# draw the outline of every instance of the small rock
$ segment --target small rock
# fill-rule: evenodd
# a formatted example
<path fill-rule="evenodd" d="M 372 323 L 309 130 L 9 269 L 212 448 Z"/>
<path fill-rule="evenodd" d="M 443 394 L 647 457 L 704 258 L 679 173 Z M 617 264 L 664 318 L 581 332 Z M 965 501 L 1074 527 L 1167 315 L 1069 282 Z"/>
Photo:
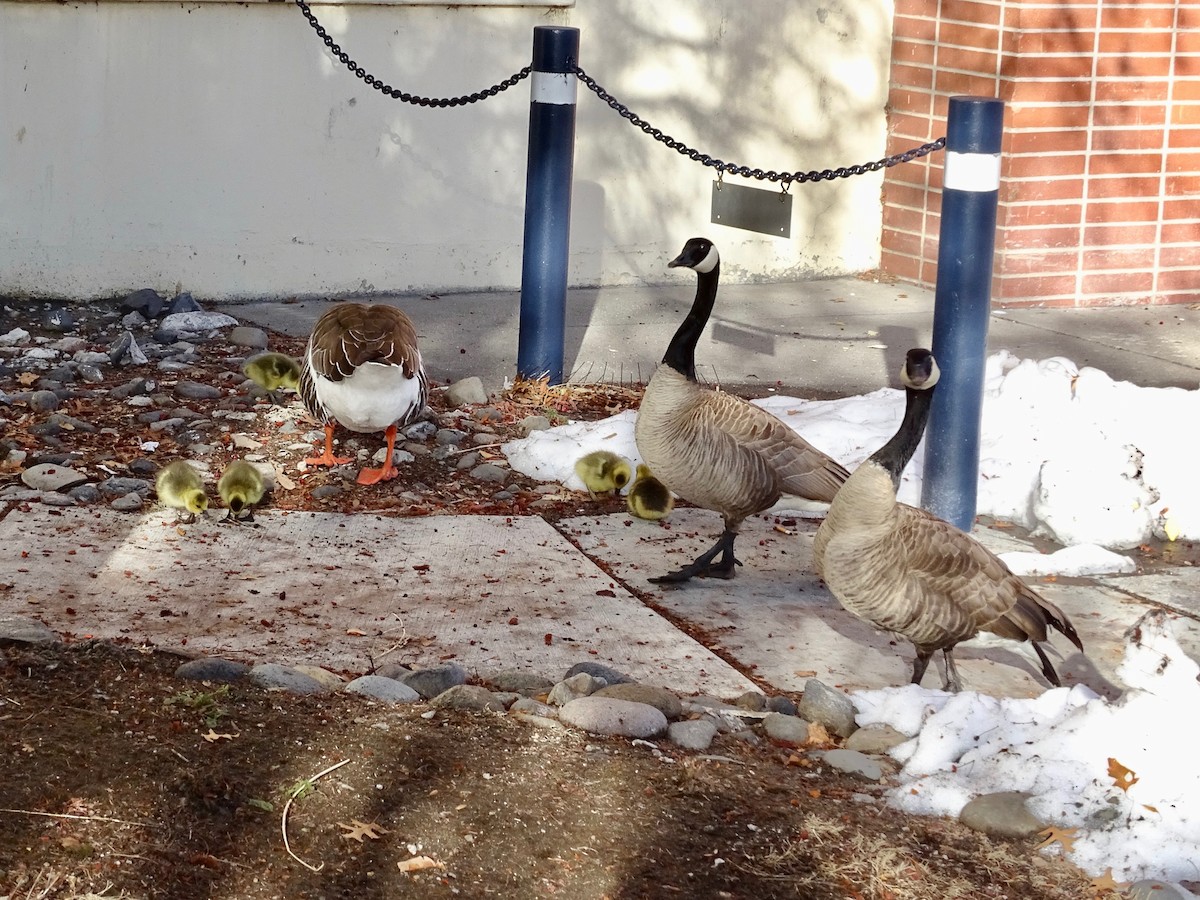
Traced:
<path fill-rule="evenodd" d="M 879 781 L 883 778 L 884 772 L 883 766 L 878 760 L 857 751 L 840 749 L 819 752 L 817 755 L 821 758 L 830 766 L 843 772 L 856 775 L 871 781 Z"/>
<path fill-rule="evenodd" d="M 527 436 L 534 431 L 541 431 L 548 430 L 552 427 L 550 421 L 547 417 L 540 415 L 531 415 L 522 419 L 518 426 L 520 431 L 523 436 Z"/>
<path fill-rule="evenodd" d="M 461 455 L 456 463 L 455 468 L 459 470 L 469 469 L 479 464 L 481 457 L 481 453 L 472 451 Z"/>
<path fill-rule="evenodd" d="M 569 678 L 581 672 L 603 679 L 607 684 L 632 683 L 634 679 L 608 666 L 599 663 L 588 661 L 584 661 L 574 665 L 569 669 L 564 677 Z"/>
<path fill-rule="evenodd" d="M 420 421 L 406 427 L 403 431 L 404 436 L 410 440 L 423 440 L 431 436 L 437 432 L 437 427 L 433 422 L 427 421 Z"/>
<path fill-rule="evenodd" d="M 702 751 L 709 748 L 718 731 L 716 724 L 708 719 L 697 719 L 670 723 L 668 727 L 667 737 L 671 742 L 684 749 Z"/>
<path fill-rule="evenodd" d="M 503 415 L 496 407 L 487 406 L 474 411 L 473 416 L 479 423 L 493 423 L 503 421 Z M 494 434 L 491 440 L 495 440 Z"/>
<path fill-rule="evenodd" d="M 190 381 L 179 381 L 174 388 L 175 394 L 186 399 L 217 399 L 223 396 L 223 392 L 214 386 Z"/>
<path fill-rule="evenodd" d="M 47 390 L 37 390 L 29 394 L 26 400 L 27 404 L 31 410 L 44 412 L 51 411 L 58 409 L 61 404 L 60 398 L 53 391 Z"/>
<path fill-rule="evenodd" d="M 755 691 L 750 691 L 743 694 L 733 700 L 733 705 L 739 708 L 751 711 L 762 711 L 766 704 L 766 699 L 763 694 Z"/>
<path fill-rule="evenodd" d="M 466 432 L 457 429 L 447 428 L 442 428 L 437 431 L 435 440 L 437 445 L 444 447 L 457 447 L 465 440 L 467 436 Z"/>
<path fill-rule="evenodd" d="M 619 699 L 588 696 L 569 701 L 560 711 L 561 721 L 592 734 L 607 735 L 617 735 L 645 739 L 662 735 L 667 731 L 668 725 L 666 718 L 661 711 L 650 705 Z"/>
<path fill-rule="evenodd" d="M 115 387 L 110 392 L 110 396 L 115 399 L 125 399 L 132 396 L 140 396 L 145 395 L 156 388 L 156 383 L 140 377 Z"/>
<path fill-rule="evenodd" d="M 23 470 L 21 474 L 21 479 L 24 484 L 32 489 L 44 491 L 67 491 L 88 481 L 88 477 L 86 473 L 56 464 L 43 463 Z"/>
<path fill-rule="evenodd" d="M 682 706 L 678 697 L 666 688 L 634 683 L 619 683 L 607 685 L 595 691 L 591 696 L 603 696 L 643 703 L 653 706 L 661 711 L 668 720 L 678 719 L 682 714 Z"/>
<path fill-rule="evenodd" d="M 449 688 L 436 696 L 430 701 L 430 705 L 439 708 L 450 708 L 482 711 L 486 710 L 500 712 L 505 712 L 504 703 L 484 687 L 474 685 L 460 684 Z"/>
<path fill-rule="evenodd" d="M 179 666 L 175 671 L 175 676 L 184 679 L 222 683 L 231 683 L 239 681 L 245 677 L 250 670 L 248 665 L 218 657 L 210 657 L 191 660 Z"/>
<path fill-rule="evenodd" d="M 46 329 L 63 333 L 75 330 L 79 326 L 73 315 L 66 308 L 56 308 L 49 311 L 43 316 L 42 324 Z"/>
<path fill-rule="evenodd" d="M 394 448 L 393 451 L 392 461 L 394 465 L 400 465 L 413 462 L 415 458 L 410 452 L 399 448 Z M 371 458 L 376 464 L 382 464 L 386 455 L 387 450 L 386 446 L 379 448 Z"/>
<path fill-rule="evenodd" d="M 237 320 L 227 315 L 215 312 L 195 311 L 186 311 L 167 315 L 161 322 L 160 331 L 178 335 L 181 332 L 195 332 L 206 333 L 212 330 L 239 325 Z"/>
<path fill-rule="evenodd" d="M 452 663 L 446 664 L 415 670 L 408 674 L 400 677 L 401 681 L 418 692 L 423 698 L 428 699 L 435 697 L 451 687 L 466 683 L 467 672 L 459 665 Z"/>
<path fill-rule="evenodd" d="M 485 463 L 475 467 L 470 471 L 470 475 L 474 478 L 487 483 L 504 483 L 511 474 L 509 470 L 492 463 Z"/>
<path fill-rule="evenodd" d="M 157 318 L 161 313 L 164 307 L 164 298 L 151 288 L 144 288 L 127 295 L 120 305 L 121 310 L 127 312 L 136 312 L 148 319 Z"/>
<path fill-rule="evenodd" d="M 412 688 L 393 678 L 377 675 L 364 675 L 349 682 L 344 688 L 345 692 L 355 694 L 389 703 L 410 703 L 421 699 L 419 694 Z"/>
<path fill-rule="evenodd" d="M 148 480 L 136 478 L 114 476 L 98 483 L 97 487 L 103 495 L 110 498 L 124 495 L 133 492 L 148 496 L 153 489 L 153 483 Z"/>
<path fill-rule="evenodd" d="M 809 735 L 809 723 L 802 718 L 796 716 L 784 715 L 777 713 L 769 713 L 763 720 L 763 729 L 767 736 L 774 740 L 783 742 L 797 746 L 802 746 L 807 742 Z"/>
<path fill-rule="evenodd" d="M 796 704 L 788 697 L 781 695 L 775 695 L 768 698 L 765 705 L 765 710 L 773 712 L 777 712 L 781 714 L 794 716 L 798 714 Z"/>
<path fill-rule="evenodd" d="M 98 488 L 92 484 L 83 484 L 69 490 L 67 494 L 74 502 L 84 504 L 98 502 L 101 498 L 101 494 Z"/>
<path fill-rule="evenodd" d="M 520 694 L 526 697 L 531 697 L 541 694 L 546 694 L 553 688 L 554 684 L 550 679 L 534 674 L 520 671 L 502 671 L 488 678 L 488 684 L 496 690 Z"/>
<path fill-rule="evenodd" d="M 311 492 L 311 498 L 318 500 L 329 499 L 343 494 L 343 489 L 340 485 L 334 484 L 328 484 L 314 488 Z"/>
<path fill-rule="evenodd" d="M 137 492 L 131 492 L 130 493 L 112 500 L 109 507 L 120 512 L 136 512 L 141 510 L 143 506 L 143 499 Z"/>
<path fill-rule="evenodd" d="M 551 705 L 562 706 L 576 699 L 588 696 L 603 687 L 607 686 L 608 682 L 601 678 L 597 678 L 585 672 L 579 672 L 554 685 L 549 694 L 547 700 Z"/>
<path fill-rule="evenodd" d="M 141 313 L 137 311 L 131 311 L 122 317 L 120 321 L 122 326 L 130 330 L 142 328 L 148 323 L 148 319 Z"/>
<path fill-rule="evenodd" d="M 400 680 L 402 676 L 410 673 L 413 669 L 397 662 L 385 662 L 376 667 L 372 674 L 396 680 Z"/>
<path fill-rule="evenodd" d="M 798 714 L 807 721 L 821 724 L 831 732 L 845 738 L 852 734 L 857 728 L 853 703 L 844 693 L 828 687 L 816 679 L 806 680 L 803 696 L 798 707 Z"/>
<path fill-rule="evenodd" d="M 334 691 L 342 689 L 344 681 L 341 677 L 319 666 L 306 665 L 296 665 L 291 668 L 298 672 L 311 678 L 326 688 Z"/>
<path fill-rule="evenodd" d="M 95 384 L 103 381 L 105 377 L 102 371 L 98 366 L 88 363 L 77 364 L 77 371 L 80 379 L 89 384 Z"/>
<path fill-rule="evenodd" d="M 509 713 L 519 713 L 546 718 L 555 719 L 558 713 L 556 708 L 528 697 L 524 697 L 515 701 L 509 708 Z"/>
<path fill-rule="evenodd" d="M 31 336 L 29 332 L 21 328 L 14 328 L 5 334 L 0 336 L 0 346 L 14 346 L 23 344 L 29 340 Z"/>
<path fill-rule="evenodd" d="M 12 641 L 40 644 L 57 642 L 59 638 L 55 632 L 39 621 L 7 613 L 0 612 L 0 638 Z"/>
<path fill-rule="evenodd" d="M 489 398 L 483 388 L 481 379 L 475 376 L 471 376 L 455 382 L 446 389 L 446 396 L 448 404 L 452 407 L 459 407 L 467 405 L 478 405 L 485 404 Z"/>
<path fill-rule="evenodd" d="M 268 346 L 268 336 L 265 330 L 255 327 L 238 325 L 229 332 L 228 339 L 230 343 L 236 346 L 248 347 L 254 349 L 265 350 Z"/>
<path fill-rule="evenodd" d="M 1029 837 L 1044 829 L 1047 825 L 1030 813 L 1025 801 L 1032 795 L 1023 792 L 1007 791 L 982 795 L 969 800 L 959 813 L 959 822 L 972 829 L 995 837 L 1016 838 Z"/>
<path fill-rule="evenodd" d="M 910 738 L 887 725 L 872 725 L 867 727 L 857 729 L 845 742 L 845 748 L 866 753 L 884 754 Z"/>
<path fill-rule="evenodd" d="M 190 292 L 182 292 L 173 298 L 166 307 L 167 316 L 202 312 L 202 308 L 194 299 Z"/>
<path fill-rule="evenodd" d="M 298 694 L 316 694 L 325 692 L 326 688 L 317 680 L 288 666 L 273 663 L 257 664 L 251 668 L 248 677 L 251 681 L 266 689 L 279 689 Z"/>
<path fill-rule="evenodd" d="M 43 505 L 61 507 L 72 506 L 76 503 L 71 497 L 64 493 L 50 492 L 43 492 L 40 498 Z"/>

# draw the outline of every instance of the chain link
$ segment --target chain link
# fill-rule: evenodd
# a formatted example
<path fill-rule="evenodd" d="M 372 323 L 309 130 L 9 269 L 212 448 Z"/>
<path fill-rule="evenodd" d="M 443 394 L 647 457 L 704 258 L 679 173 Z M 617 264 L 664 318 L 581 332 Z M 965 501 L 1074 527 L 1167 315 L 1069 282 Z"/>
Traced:
<path fill-rule="evenodd" d="M 655 140 L 703 165 L 713 167 L 721 174 L 725 173 L 772 182 L 782 182 L 785 190 L 793 182 L 803 183 L 832 180 L 875 171 L 911 161 L 943 148 L 946 142 L 945 137 L 879 160 L 833 169 L 786 173 L 749 167 L 711 157 L 666 134 L 638 116 L 612 96 L 582 69 L 576 66 L 573 70 L 579 80 L 583 83 L 611 108 Z"/>
<path fill-rule="evenodd" d="M 528 65 L 507 78 L 488 88 L 465 96 L 445 98 L 435 98 L 413 95 L 390 86 L 368 72 L 354 61 L 335 41 L 321 25 L 305 0 L 294 0 L 316 33 L 337 59 L 366 84 L 395 99 L 418 106 L 443 108 L 470 104 L 492 97 L 513 86 L 529 76 L 531 69 Z"/>

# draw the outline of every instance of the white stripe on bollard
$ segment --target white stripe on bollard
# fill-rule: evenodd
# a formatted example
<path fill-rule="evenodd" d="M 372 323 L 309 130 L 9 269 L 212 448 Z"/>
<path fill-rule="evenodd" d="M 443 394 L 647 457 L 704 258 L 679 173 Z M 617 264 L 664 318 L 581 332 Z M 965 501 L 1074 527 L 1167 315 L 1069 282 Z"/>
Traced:
<path fill-rule="evenodd" d="M 531 102 L 559 105 L 576 105 L 578 81 L 574 73 L 557 73 L 533 71 L 530 76 L 531 88 Z"/>
<path fill-rule="evenodd" d="M 947 151 L 945 156 L 943 184 L 945 188 L 974 192 L 985 192 L 998 190 L 1000 183 L 1001 162 L 999 154 L 966 153 Z"/>

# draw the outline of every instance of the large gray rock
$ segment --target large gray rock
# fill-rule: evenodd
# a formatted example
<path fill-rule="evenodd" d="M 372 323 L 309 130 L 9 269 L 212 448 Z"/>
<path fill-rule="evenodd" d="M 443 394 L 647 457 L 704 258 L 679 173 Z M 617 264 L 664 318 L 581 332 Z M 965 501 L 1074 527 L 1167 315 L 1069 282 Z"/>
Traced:
<path fill-rule="evenodd" d="M 482 686 L 462 684 L 452 687 L 434 697 L 429 704 L 434 707 L 449 709 L 465 709 L 479 711 L 505 712 L 505 708 L 502 700 Z"/>
<path fill-rule="evenodd" d="M 774 740 L 797 746 L 802 746 L 807 742 L 809 735 L 809 723 L 800 717 L 769 712 L 763 720 L 763 729 L 767 736 Z"/>
<path fill-rule="evenodd" d="M 400 676 L 399 680 L 416 691 L 425 699 L 432 699 L 451 687 L 466 683 L 467 673 L 461 666 L 453 663 L 441 665 L 416 670 Z"/>
<path fill-rule="evenodd" d="M 319 681 L 290 667 L 273 663 L 256 664 L 247 676 L 251 681 L 266 689 L 275 689 L 297 694 L 318 694 L 328 690 Z"/>
<path fill-rule="evenodd" d="M 842 692 L 827 686 L 816 679 L 808 679 L 805 684 L 803 696 L 797 710 L 800 717 L 810 722 L 822 724 L 828 731 L 844 738 L 850 736 L 857 728 L 853 703 L 847 695 Z"/>
<path fill-rule="evenodd" d="M 981 795 L 970 800 L 960 812 L 959 819 L 961 823 L 974 830 L 996 837 L 1016 838 L 1029 837 L 1043 830 L 1047 825 L 1029 811 L 1026 802 L 1031 795 L 1023 792 L 1009 791 Z"/>
<path fill-rule="evenodd" d="M 176 677 L 185 679 L 221 683 L 230 683 L 242 680 L 246 676 L 250 669 L 248 665 L 218 657 L 206 657 L 187 661 L 179 666 L 174 673 Z"/>
<path fill-rule="evenodd" d="M 412 688 L 395 679 L 379 675 L 364 675 L 349 682 L 344 688 L 345 692 L 358 695 L 388 703 L 410 703 L 421 699 L 420 695 Z"/>
<path fill-rule="evenodd" d="M 664 734 L 669 724 L 661 711 L 647 704 L 611 698 L 589 696 L 573 700 L 562 707 L 559 716 L 561 721 L 592 734 L 618 736 L 646 739 Z"/>
<path fill-rule="evenodd" d="M 197 311 L 173 313 L 164 317 L 160 325 L 161 330 L 177 333 L 182 332 L 206 332 L 221 328 L 237 326 L 239 322 L 232 317 L 218 312 Z"/>
<path fill-rule="evenodd" d="M 710 719 L 697 719 L 670 723 L 666 736 L 671 742 L 684 749 L 702 751 L 709 748 L 718 731 L 717 724 Z"/>
<path fill-rule="evenodd" d="M 36 620 L 8 613 L 0 613 L 0 639 L 30 643 L 53 643 L 59 640 L 58 634 L 42 623 Z"/>
<path fill-rule="evenodd" d="M 475 376 L 471 376 L 455 382 L 446 389 L 446 397 L 450 407 L 457 407 L 465 405 L 480 405 L 486 403 L 488 399 L 487 394 L 483 387 L 481 379 Z"/>
<path fill-rule="evenodd" d="M 603 696 L 643 703 L 653 706 L 661 711 L 668 720 L 678 719 L 682 713 L 682 704 L 677 696 L 665 688 L 633 683 L 619 683 L 607 685 L 594 692 L 591 696 Z"/>

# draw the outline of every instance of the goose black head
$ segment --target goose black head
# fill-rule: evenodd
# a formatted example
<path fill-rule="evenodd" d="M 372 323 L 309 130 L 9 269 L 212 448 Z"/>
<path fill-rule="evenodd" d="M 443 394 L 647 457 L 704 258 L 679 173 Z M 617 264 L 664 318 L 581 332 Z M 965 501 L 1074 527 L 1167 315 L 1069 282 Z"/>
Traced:
<path fill-rule="evenodd" d="M 693 270 L 700 274 L 706 274 L 712 271 L 719 262 L 719 255 L 713 243 L 709 239 L 696 237 L 688 240 L 680 254 L 668 263 L 668 267 L 685 267 Z"/>
<path fill-rule="evenodd" d="M 916 390 L 930 390 L 936 385 L 940 377 L 940 370 L 933 355 L 929 350 L 921 348 L 915 348 L 909 350 L 906 356 L 905 364 L 900 373 L 900 381 L 904 387 Z"/>

